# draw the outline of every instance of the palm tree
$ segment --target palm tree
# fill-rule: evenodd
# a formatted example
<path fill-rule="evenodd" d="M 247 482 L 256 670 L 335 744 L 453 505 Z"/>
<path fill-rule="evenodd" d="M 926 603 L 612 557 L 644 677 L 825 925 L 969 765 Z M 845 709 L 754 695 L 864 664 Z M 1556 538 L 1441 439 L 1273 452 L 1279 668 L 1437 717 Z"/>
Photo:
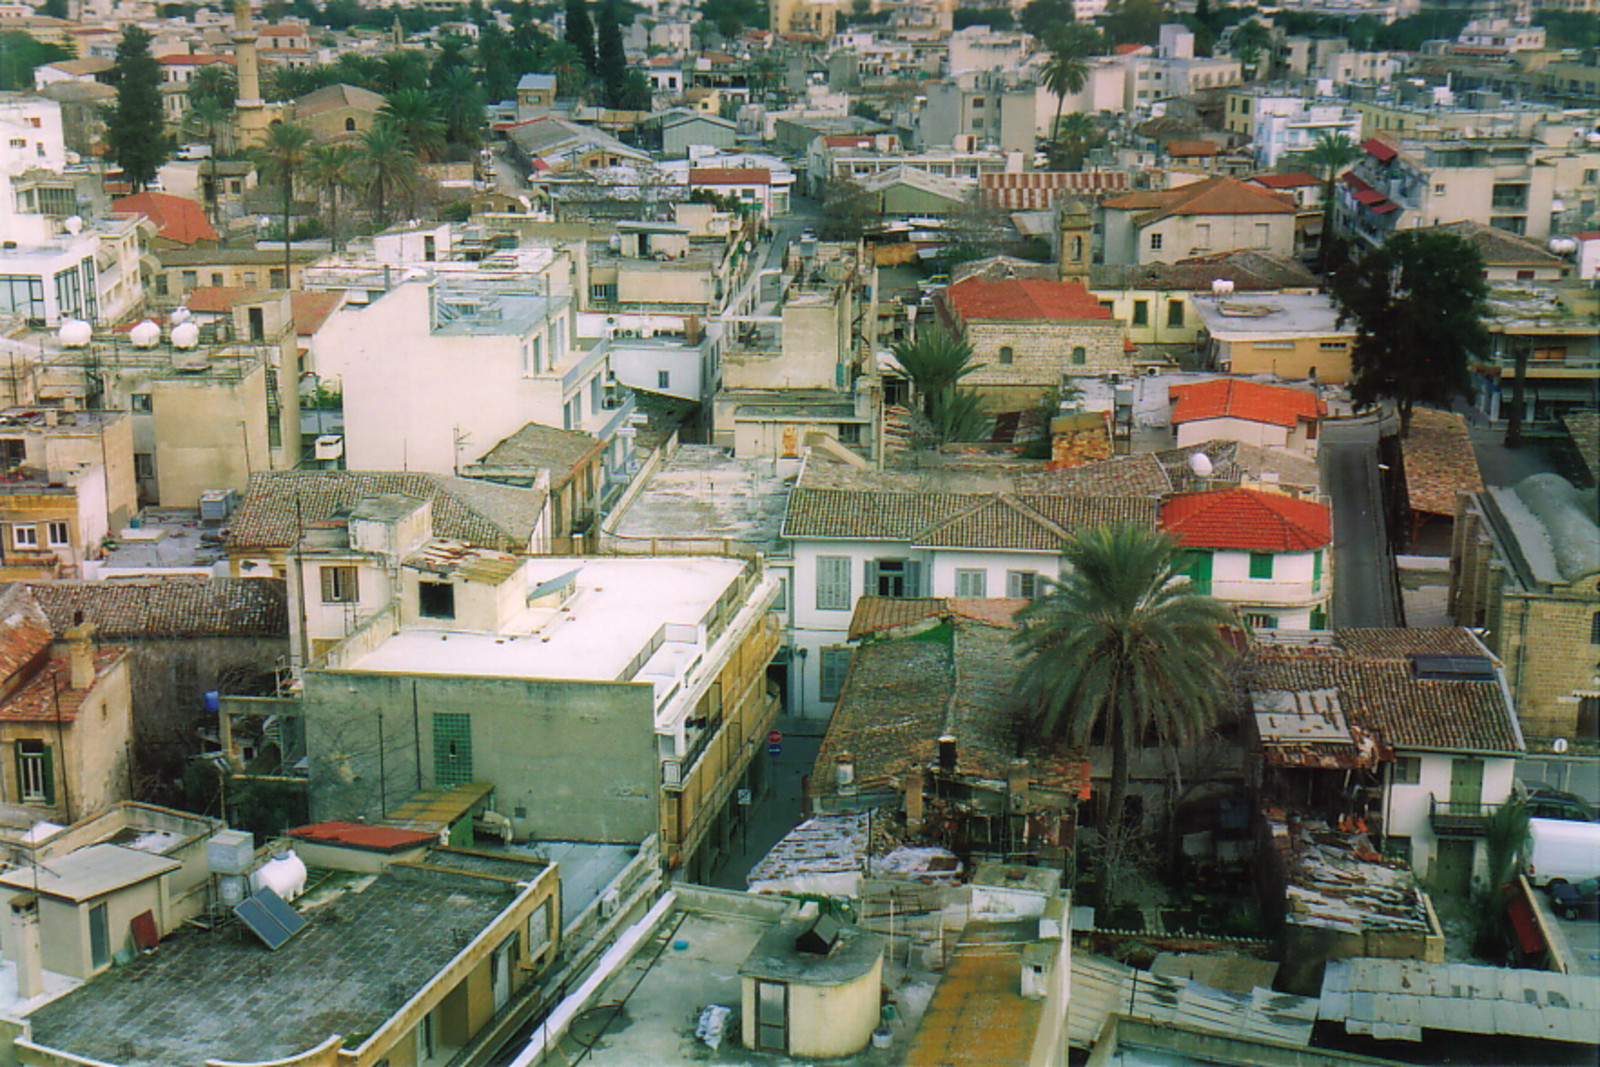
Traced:
<path fill-rule="evenodd" d="M 442 73 L 434 92 L 445 127 L 445 136 L 449 142 L 476 148 L 484 122 L 484 90 L 478 75 L 471 67 L 453 65 Z"/>
<path fill-rule="evenodd" d="M 1241 67 L 1249 71 L 1247 77 L 1253 79 L 1259 74 L 1258 67 L 1264 51 L 1272 47 L 1271 31 L 1258 20 L 1251 18 L 1234 29 L 1229 45 L 1232 55 L 1240 61 Z"/>
<path fill-rule="evenodd" d="M 307 176 L 316 185 L 327 192 L 330 198 L 329 228 L 335 252 L 340 248 L 339 212 L 341 194 L 355 188 L 360 176 L 361 158 L 360 150 L 354 144 L 342 143 L 316 146 L 311 152 L 306 165 Z"/>
<path fill-rule="evenodd" d="M 1177 545 L 1169 535 L 1143 526 L 1124 524 L 1087 529 L 1065 544 L 1063 576 L 1017 615 L 1021 628 L 1013 639 L 1027 654 L 1020 692 L 1033 729 L 1044 739 L 1082 750 L 1102 729 L 1113 749 L 1110 794 L 1099 815 L 1103 834 L 1122 826 L 1132 750 L 1152 731 L 1168 742 L 1186 742 L 1217 721 L 1230 688 L 1224 671 L 1228 656 L 1222 628 L 1237 624 L 1232 611 L 1218 601 L 1197 594 L 1173 566 Z"/>
<path fill-rule="evenodd" d="M 279 123 L 269 126 L 264 144 L 252 152 L 258 169 L 268 181 L 280 185 L 283 193 L 283 223 L 285 286 L 291 287 L 291 253 L 292 243 L 291 220 L 295 177 L 306 162 L 313 134 L 305 128 L 291 123 Z"/>
<path fill-rule="evenodd" d="M 904 370 L 923 399 L 925 413 L 931 414 L 935 396 L 951 389 L 962 379 L 984 366 L 973 362 L 973 349 L 968 340 L 932 325 L 919 331 L 913 340 L 896 343 L 891 350 L 896 360 Z"/>
<path fill-rule="evenodd" d="M 1090 116 L 1082 112 L 1074 112 L 1057 121 L 1055 138 L 1049 146 L 1050 166 L 1054 169 L 1077 171 L 1082 169 L 1088 154 L 1101 141 L 1101 135 Z"/>
<path fill-rule="evenodd" d="M 1057 97 L 1057 107 L 1051 130 L 1051 141 L 1056 139 L 1066 96 L 1081 91 L 1087 82 L 1089 71 L 1087 57 L 1094 52 L 1096 36 L 1092 30 L 1074 24 L 1063 28 L 1051 37 L 1047 44 L 1051 55 L 1042 72 L 1041 79 L 1046 88 Z"/>
<path fill-rule="evenodd" d="M 1323 218 L 1319 249 L 1319 265 L 1323 272 L 1328 271 L 1333 227 L 1336 178 L 1340 172 L 1361 156 L 1361 151 L 1344 132 L 1330 131 L 1320 135 L 1311 150 L 1304 155 L 1308 164 L 1319 169 L 1322 175 Z"/>
<path fill-rule="evenodd" d="M 418 89 L 402 89 L 390 95 L 380 112 L 380 122 L 397 128 L 414 153 L 424 162 L 432 161 L 443 151 L 445 140 L 445 124 L 433 99 L 426 91 Z"/>
<path fill-rule="evenodd" d="M 204 131 L 205 140 L 211 150 L 207 162 L 211 180 L 204 186 L 204 198 L 207 210 L 214 222 L 219 222 L 218 195 L 216 176 L 216 159 L 218 152 L 218 132 L 228 122 L 233 110 L 215 95 L 202 95 L 193 99 L 189 112 L 189 120 Z"/>
<path fill-rule="evenodd" d="M 415 186 L 417 174 L 417 157 L 403 133 L 396 126 L 380 121 L 369 129 L 362 139 L 357 168 L 359 180 L 373 195 L 376 221 L 381 228 L 387 221 L 386 206 L 389 195 L 407 191 Z"/>

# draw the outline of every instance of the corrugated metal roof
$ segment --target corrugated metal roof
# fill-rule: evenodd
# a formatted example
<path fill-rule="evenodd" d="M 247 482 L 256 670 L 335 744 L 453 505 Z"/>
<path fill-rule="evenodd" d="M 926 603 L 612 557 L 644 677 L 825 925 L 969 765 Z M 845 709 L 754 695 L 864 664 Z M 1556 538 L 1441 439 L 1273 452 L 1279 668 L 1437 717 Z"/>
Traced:
<path fill-rule="evenodd" d="M 1425 1029 L 1525 1037 L 1600 1046 L 1600 977 L 1454 963 L 1434 964 L 1418 961 L 1358 957 L 1327 963 L 1318 1011 L 1323 1020 L 1344 1020 L 1346 1031 L 1383 1038 L 1421 1041 Z"/>

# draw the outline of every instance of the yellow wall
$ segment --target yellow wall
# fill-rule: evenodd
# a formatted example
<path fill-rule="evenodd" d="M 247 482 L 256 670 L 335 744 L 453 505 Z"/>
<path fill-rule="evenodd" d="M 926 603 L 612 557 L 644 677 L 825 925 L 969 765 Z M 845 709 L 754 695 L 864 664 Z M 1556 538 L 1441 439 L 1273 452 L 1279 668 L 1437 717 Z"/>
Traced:
<path fill-rule="evenodd" d="M 1227 371 L 1233 375 L 1273 374 L 1286 379 L 1307 379 L 1314 371 L 1320 383 L 1344 383 L 1350 380 L 1350 339 L 1335 338 L 1325 341 L 1315 338 L 1300 338 L 1289 342 L 1241 341 L 1221 343 L 1218 356 Z M 1323 348 L 1324 342 L 1334 347 Z"/>

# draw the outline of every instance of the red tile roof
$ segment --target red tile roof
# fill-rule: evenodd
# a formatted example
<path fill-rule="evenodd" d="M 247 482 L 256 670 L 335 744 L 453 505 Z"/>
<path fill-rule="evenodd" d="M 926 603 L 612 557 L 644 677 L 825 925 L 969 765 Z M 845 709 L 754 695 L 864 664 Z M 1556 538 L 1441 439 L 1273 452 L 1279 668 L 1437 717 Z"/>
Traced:
<path fill-rule="evenodd" d="M 825 147 L 836 148 L 846 148 L 869 149 L 873 147 L 875 142 L 872 135 L 824 135 L 823 140 Z"/>
<path fill-rule="evenodd" d="M 1396 157 L 1398 153 L 1395 148 L 1378 138 L 1374 137 L 1363 142 L 1360 147 L 1373 157 L 1382 162 L 1387 162 Z"/>
<path fill-rule="evenodd" d="M 947 287 L 942 298 L 945 305 L 963 319 L 1022 320 L 1109 320 L 1113 316 L 1083 285 L 1032 278 L 1016 278 L 991 281 L 976 277 L 970 277 Z"/>
<path fill-rule="evenodd" d="M 208 66 L 217 64 L 234 65 L 233 57 L 220 54 L 169 54 L 157 58 L 159 63 L 166 66 Z"/>
<path fill-rule="evenodd" d="M 146 191 L 120 198 L 111 203 L 113 213 L 140 214 L 146 216 L 158 226 L 158 237 L 181 245 L 192 245 L 200 241 L 219 241 L 219 236 L 206 217 L 200 204 L 194 200 L 163 192 Z"/>
<path fill-rule="evenodd" d="M 1221 378 L 1203 382 L 1169 387 L 1169 395 L 1173 403 L 1172 423 L 1179 424 L 1214 418 L 1234 418 L 1291 428 L 1303 421 L 1313 421 L 1325 414 L 1325 405 L 1317 396 L 1304 390 L 1232 378 Z"/>
<path fill-rule="evenodd" d="M 1319 185 L 1319 179 L 1311 174 L 1302 172 L 1287 174 L 1262 174 L 1253 176 L 1247 180 L 1273 189 L 1288 189 Z"/>
<path fill-rule="evenodd" d="M 1138 44 L 1121 44 L 1114 47 L 1113 55 L 1128 55 L 1138 52 L 1146 46 Z"/>
<path fill-rule="evenodd" d="M 316 332 L 342 301 L 342 293 L 325 291 L 305 291 L 293 290 L 290 294 L 297 335 L 308 336 Z M 230 312 L 236 305 L 258 298 L 273 291 L 242 287 L 202 286 L 190 291 L 183 303 L 192 312 L 218 314 Z"/>
<path fill-rule="evenodd" d="M 769 168 L 692 168 L 689 173 L 689 185 L 770 185 L 771 174 Z"/>
<path fill-rule="evenodd" d="M 0 684 L 9 684 L 15 676 L 35 666 L 41 654 L 51 644 L 53 636 L 47 621 L 41 613 L 30 611 L 21 613 L 19 618 L 0 629 Z"/>
<path fill-rule="evenodd" d="M 305 841 L 337 845 L 370 851 L 393 852 L 427 845 L 436 842 L 436 834 L 388 827 L 337 821 L 330 821 L 301 827 L 288 831 L 289 836 Z"/>
<path fill-rule="evenodd" d="M 63 655 L 50 658 L 44 667 L 21 688 L 0 703 L 0 722 L 74 722 L 84 700 L 92 691 L 73 688 L 69 656 Z M 95 679 L 96 683 L 128 654 L 124 647 L 101 645 L 94 653 Z"/>
<path fill-rule="evenodd" d="M 1172 157 L 1205 157 L 1214 156 L 1219 153 L 1219 147 L 1215 142 L 1204 140 L 1177 140 L 1168 142 L 1166 147 L 1168 155 Z"/>
<path fill-rule="evenodd" d="M 1178 495 L 1167 500 L 1161 507 L 1161 526 L 1175 537 L 1182 547 L 1263 552 L 1304 552 L 1328 545 L 1331 539 L 1331 514 L 1327 505 L 1274 493 L 1243 489 L 1231 489 Z"/>
<path fill-rule="evenodd" d="M 1155 209 L 1136 218 L 1135 222 L 1141 226 L 1165 217 L 1174 216 L 1286 214 L 1295 214 L 1298 208 L 1290 195 L 1270 191 L 1259 186 L 1221 176 L 1215 176 L 1170 190 L 1155 192 L 1139 192 L 1105 201 L 1102 206 L 1109 209 L 1132 210 Z"/>

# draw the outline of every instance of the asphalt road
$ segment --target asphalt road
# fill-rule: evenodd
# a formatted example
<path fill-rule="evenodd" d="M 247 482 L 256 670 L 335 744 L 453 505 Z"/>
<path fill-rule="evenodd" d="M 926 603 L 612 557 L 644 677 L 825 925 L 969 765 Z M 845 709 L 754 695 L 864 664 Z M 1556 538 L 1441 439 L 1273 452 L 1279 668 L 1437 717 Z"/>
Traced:
<path fill-rule="evenodd" d="M 1400 624 L 1394 605 L 1398 602 L 1396 569 L 1385 534 L 1378 466 L 1378 423 L 1372 419 L 1324 421 L 1320 453 L 1324 486 L 1332 499 L 1334 547 L 1334 592 L 1330 622 L 1333 627 L 1392 627 Z"/>

